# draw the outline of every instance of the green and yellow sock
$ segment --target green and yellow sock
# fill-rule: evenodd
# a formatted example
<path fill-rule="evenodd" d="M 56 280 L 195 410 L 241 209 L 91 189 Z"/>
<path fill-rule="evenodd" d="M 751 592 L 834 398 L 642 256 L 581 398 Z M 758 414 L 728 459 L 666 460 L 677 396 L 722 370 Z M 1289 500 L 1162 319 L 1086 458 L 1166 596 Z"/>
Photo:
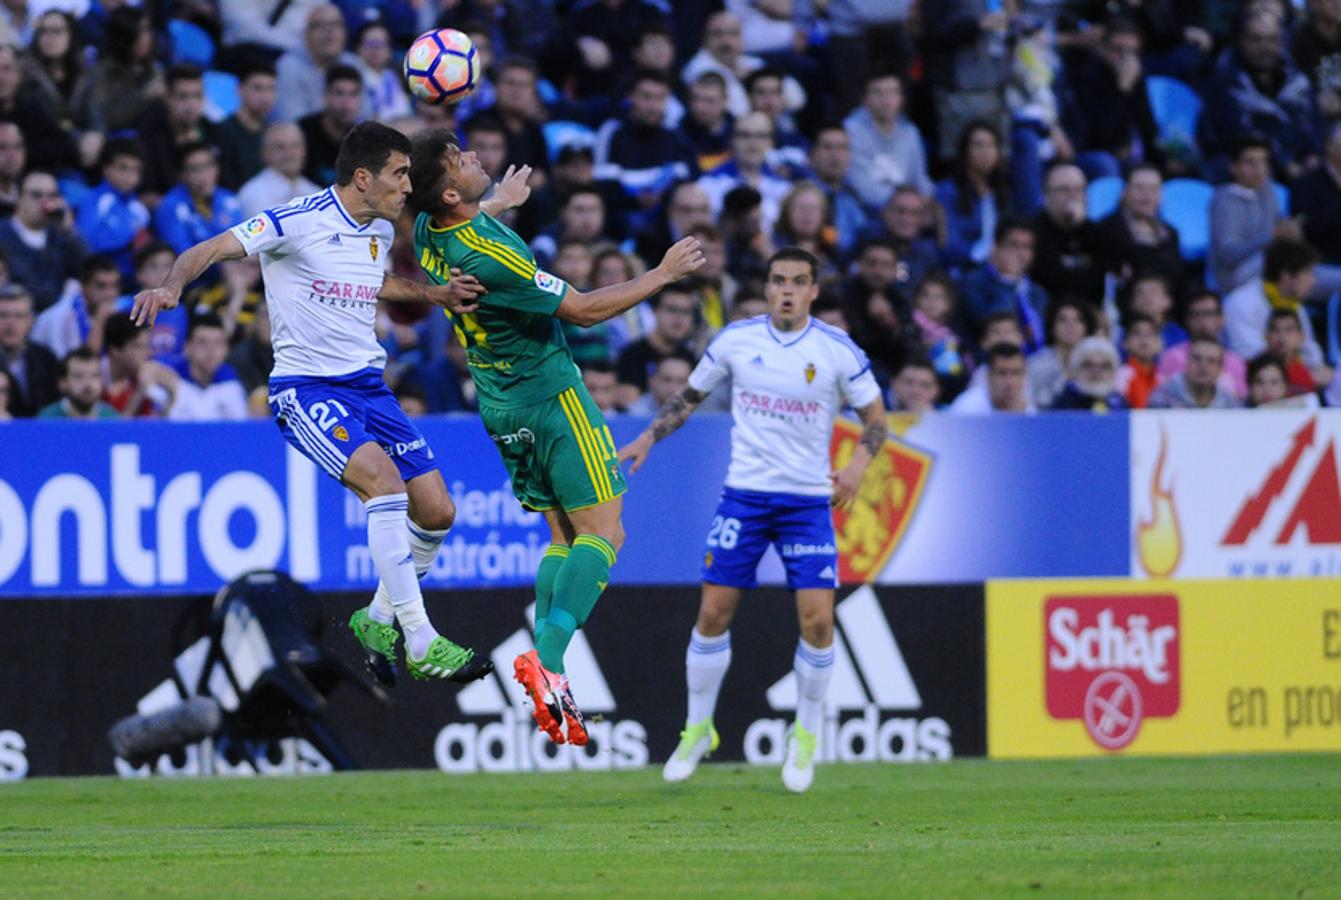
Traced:
<path fill-rule="evenodd" d="M 563 564 L 570 552 L 570 548 L 564 544 L 550 544 L 543 555 L 535 577 L 535 593 L 536 603 L 534 635 L 538 636 L 544 625 L 550 609 L 556 579 Z"/>
<path fill-rule="evenodd" d="M 609 572 L 617 558 L 616 550 L 609 542 L 599 536 L 583 534 L 576 538 L 554 581 L 552 602 L 541 628 L 538 614 L 536 644 L 541 664 L 554 673 L 563 673 L 563 655 L 577 628 L 584 624 L 609 581 Z"/>

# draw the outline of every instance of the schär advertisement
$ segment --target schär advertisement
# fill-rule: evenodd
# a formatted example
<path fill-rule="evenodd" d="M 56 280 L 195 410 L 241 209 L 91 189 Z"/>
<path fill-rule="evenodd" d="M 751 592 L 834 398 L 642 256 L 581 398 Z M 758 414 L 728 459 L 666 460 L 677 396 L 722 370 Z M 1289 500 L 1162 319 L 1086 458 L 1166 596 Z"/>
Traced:
<path fill-rule="evenodd" d="M 1118 753 L 1144 755 L 1280 751 L 1341 750 L 1341 582 L 1334 580 L 1286 580 L 1150 581 L 1088 580 L 990 582 L 987 589 L 988 752 L 993 758 L 1072 757 Z"/>

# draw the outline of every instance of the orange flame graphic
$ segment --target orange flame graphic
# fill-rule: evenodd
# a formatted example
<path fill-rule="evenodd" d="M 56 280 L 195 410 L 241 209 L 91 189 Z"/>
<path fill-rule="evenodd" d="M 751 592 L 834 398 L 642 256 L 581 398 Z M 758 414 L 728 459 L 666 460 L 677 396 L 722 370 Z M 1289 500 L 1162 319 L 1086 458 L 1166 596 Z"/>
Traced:
<path fill-rule="evenodd" d="M 1176 570 L 1181 559 L 1182 547 L 1181 530 L 1171 485 L 1167 490 L 1162 485 L 1167 454 L 1167 435 L 1161 425 L 1160 445 L 1150 484 L 1150 517 L 1138 523 L 1137 544 L 1140 560 L 1147 574 L 1156 578 L 1166 577 Z"/>

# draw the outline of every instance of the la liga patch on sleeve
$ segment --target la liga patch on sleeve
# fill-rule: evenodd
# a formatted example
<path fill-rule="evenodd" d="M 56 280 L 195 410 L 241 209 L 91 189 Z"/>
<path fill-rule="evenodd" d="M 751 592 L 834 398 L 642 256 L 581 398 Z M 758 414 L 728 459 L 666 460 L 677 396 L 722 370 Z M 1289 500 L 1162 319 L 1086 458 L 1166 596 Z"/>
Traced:
<path fill-rule="evenodd" d="M 566 283 L 561 279 L 541 269 L 537 269 L 534 276 L 534 283 L 541 290 L 556 296 L 562 297 L 566 289 Z"/>
<path fill-rule="evenodd" d="M 264 233 L 267 227 L 267 223 L 264 216 L 255 216 L 243 223 L 242 229 L 248 238 L 254 238 Z"/>

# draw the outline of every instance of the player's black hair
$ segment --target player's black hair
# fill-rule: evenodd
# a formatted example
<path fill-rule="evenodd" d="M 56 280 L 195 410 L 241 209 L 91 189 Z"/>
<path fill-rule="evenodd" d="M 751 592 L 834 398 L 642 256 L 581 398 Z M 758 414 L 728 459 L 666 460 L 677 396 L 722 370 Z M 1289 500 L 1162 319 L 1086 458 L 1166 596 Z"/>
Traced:
<path fill-rule="evenodd" d="M 392 153 L 398 152 L 412 158 L 412 147 L 410 139 L 395 129 L 374 121 L 365 121 L 355 126 L 342 141 L 336 161 L 336 185 L 345 186 L 351 183 L 356 171 L 361 168 L 375 174 L 382 171 Z"/>
<path fill-rule="evenodd" d="M 407 200 L 409 207 L 416 212 L 437 213 L 441 205 L 440 197 L 448 185 L 449 174 L 442 159 L 450 147 L 459 147 L 459 139 L 455 133 L 447 129 L 431 129 L 417 134 L 412 142 L 410 154 L 411 160 L 410 178 L 411 182 L 411 192 Z"/>
<path fill-rule="evenodd" d="M 225 325 L 221 317 L 213 311 L 206 311 L 197 314 L 191 318 L 188 326 L 187 339 L 188 342 L 199 328 L 215 328 L 226 331 Z"/>
<path fill-rule="evenodd" d="M 819 277 L 819 261 L 814 254 L 798 246 L 787 246 L 777 250 L 769 259 L 765 271 L 770 274 L 774 262 L 793 261 L 805 263 L 809 266 L 813 283 L 818 283 Z"/>
<path fill-rule="evenodd" d="M 135 324 L 129 313 L 115 313 L 105 321 L 103 328 L 103 344 L 105 348 L 119 350 L 125 347 L 142 329 Z"/>

